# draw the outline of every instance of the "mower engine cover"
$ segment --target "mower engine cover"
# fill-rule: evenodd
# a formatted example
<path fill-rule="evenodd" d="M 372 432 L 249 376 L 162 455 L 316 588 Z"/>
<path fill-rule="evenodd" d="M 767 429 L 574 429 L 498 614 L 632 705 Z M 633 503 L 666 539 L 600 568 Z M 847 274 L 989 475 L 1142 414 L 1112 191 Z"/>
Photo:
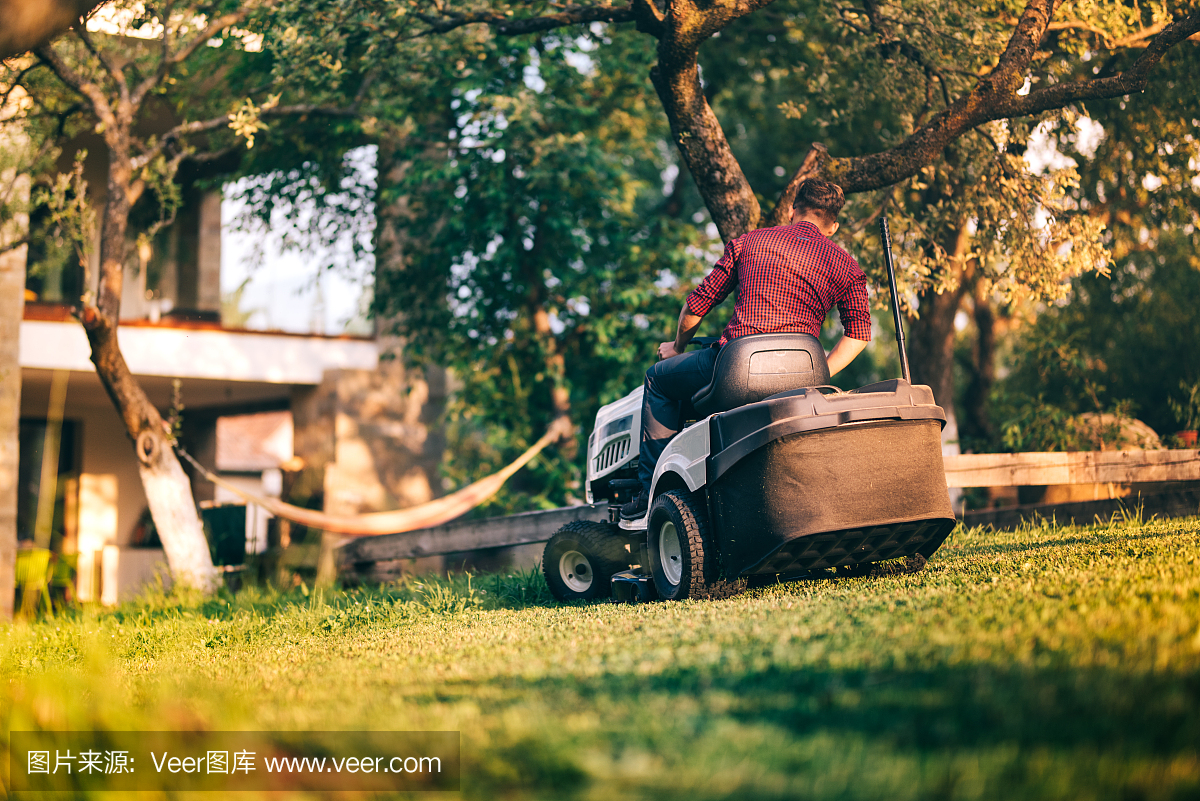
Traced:
<path fill-rule="evenodd" d="M 893 379 L 848 392 L 811 388 L 781 393 L 766 400 L 712 416 L 709 420 L 710 454 L 707 463 L 707 484 L 711 518 L 725 576 L 776 574 L 872 562 L 918 554 L 929 558 L 956 524 L 949 500 L 941 450 L 941 431 L 946 419 L 928 387 Z"/>

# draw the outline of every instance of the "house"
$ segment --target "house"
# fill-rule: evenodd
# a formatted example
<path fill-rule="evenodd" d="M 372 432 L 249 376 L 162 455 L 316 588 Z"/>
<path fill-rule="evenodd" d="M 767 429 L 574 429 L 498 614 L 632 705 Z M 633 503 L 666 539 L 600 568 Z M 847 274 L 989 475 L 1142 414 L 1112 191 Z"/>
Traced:
<path fill-rule="evenodd" d="M 221 311 L 221 194 L 186 185 L 183 206 L 174 223 L 157 236 L 153 253 L 133 252 L 126 276 L 119 341 L 127 363 L 149 396 L 164 414 L 182 400 L 181 444 L 200 461 L 256 492 L 286 496 L 292 502 L 340 514 L 403 508 L 440 495 L 437 468 L 445 443 L 435 425 L 446 391 L 444 374 L 407 372 L 397 360 L 379 358 L 386 345 L 376 337 L 247 330 Z M 78 555 L 77 597 L 114 603 L 137 594 L 161 569 L 163 557 L 152 532 L 133 447 L 92 366 L 84 330 L 73 317 L 70 302 L 88 289 L 83 271 L 45 246 L 31 249 L 19 358 L 22 380 L 18 516 L 18 539 L 27 547 L 48 536 L 55 551 Z M 261 551 L 266 545 L 266 513 L 251 508 L 246 516 L 246 550 Z M 193 494 L 202 508 L 235 500 L 193 474 Z M 94 283 L 98 271 L 94 264 L 87 274 Z"/>

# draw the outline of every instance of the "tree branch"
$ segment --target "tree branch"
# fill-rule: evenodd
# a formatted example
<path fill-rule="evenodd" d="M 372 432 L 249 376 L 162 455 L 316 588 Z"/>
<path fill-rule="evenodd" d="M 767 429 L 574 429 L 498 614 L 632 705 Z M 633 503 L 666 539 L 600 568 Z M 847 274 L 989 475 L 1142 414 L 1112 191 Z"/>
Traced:
<path fill-rule="evenodd" d="M 783 190 L 773 210 L 767 218 L 763 225 L 768 227 L 782 225 L 787 221 L 788 215 L 800 187 L 805 180 L 819 175 L 823 166 L 829 159 L 827 147 L 820 143 L 813 143 L 800 165 Z"/>
<path fill-rule="evenodd" d="M 30 237 L 27 236 L 6 244 L 0 245 L 0 255 L 30 243 L 31 241 Z"/>
<path fill-rule="evenodd" d="M 197 49 L 221 32 L 245 19 L 249 13 L 249 8 L 242 8 L 237 11 L 217 18 L 187 44 L 173 54 L 169 54 L 169 46 L 164 43 L 163 54 L 156 71 L 141 82 L 132 95 L 132 101 L 135 106 L 139 104 L 149 92 L 162 81 L 173 67 L 185 61 L 193 55 Z M 164 42 L 168 34 L 164 29 Z"/>
<path fill-rule="evenodd" d="M 228 127 L 232 118 L 227 115 L 202 121 L 183 123 L 172 128 L 163 134 L 155 145 L 135 158 L 131 162 L 135 170 L 143 168 L 159 155 L 166 151 L 169 145 L 187 136 Z M 344 108 L 311 104 L 298 104 L 261 110 L 258 117 L 309 116 L 321 116 L 349 118 L 358 115 L 357 107 Z"/>
<path fill-rule="evenodd" d="M 89 101 L 95 114 L 106 126 L 114 123 L 115 119 L 111 108 L 102 90 L 94 83 L 85 79 L 73 70 L 59 55 L 52 45 L 45 44 L 34 51 L 39 57 L 63 83 Z"/>
<path fill-rule="evenodd" d="M 637 30 L 651 35 L 660 39 L 663 33 L 664 13 L 659 9 L 655 0 L 630 0 L 636 22 Z"/>
<path fill-rule="evenodd" d="M 594 22 L 608 22 L 612 23 L 634 21 L 635 15 L 632 5 L 614 6 L 606 4 L 591 6 L 572 5 L 564 7 L 557 13 L 519 19 L 515 19 L 495 11 L 480 11 L 443 17 L 421 14 L 414 15 L 429 27 L 406 38 L 414 38 L 434 34 L 445 33 L 471 24 L 487 24 L 497 35 L 506 36 L 540 32 L 570 25 Z"/>
<path fill-rule="evenodd" d="M 1106 49 L 1113 50 L 1128 47 L 1144 47 L 1143 41 L 1158 34 L 1168 25 L 1168 21 L 1162 21 L 1120 38 L 1113 39 L 1110 32 L 1100 27 L 1079 19 L 1072 19 L 1059 22 L 1050 22 L 1047 31 L 1072 30 L 1081 30 L 1095 34 L 1101 38 Z"/>
<path fill-rule="evenodd" d="M 1016 96 L 1003 106 L 1004 116 L 1027 116 L 1082 100 L 1102 99 L 1143 92 L 1147 84 L 1150 71 L 1158 64 L 1168 49 L 1200 32 L 1200 12 L 1195 12 L 1190 15 L 1165 26 L 1129 69 L 1115 76 L 1052 85 L 1035 90 L 1024 96 Z"/>
<path fill-rule="evenodd" d="M 1033 115 L 1083 100 L 1111 98 L 1144 91 L 1151 71 L 1169 48 L 1200 32 L 1200 11 L 1166 25 L 1129 69 L 1117 75 L 1046 86 L 1022 95 L 1016 92 L 1024 82 L 1024 68 L 1038 43 L 1038 31 L 1045 28 L 1042 15 L 1051 0 L 1031 0 L 997 68 L 982 78 L 974 90 L 934 116 L 903 142 L 889 150 L 865 156 L 833 160 L 826 171 L 830 178 L 839 182 L 848 193 L 881 188 L 905 179 L 936 159 L 946 146 L 963 134 L 983 123 L 995 120 Z"/>
<path fill-rule="evenodd" d="M 82 21 L 75 25 L 73 31 L 93 57 L 97 59 L 113 80 L 117 87 L 122 100 L 129 101 L 129 89 L 128 82 L 122 68 L 109 59 L 107 55 L 94 44 L 86 27 L 86 23 Z"/>
<path fill-rule="evenodd" d="M 1138 47 L 1145 46 L 1140 43 L 1146 39 L 1156 35 L 1164 29 L 1168 23 L 1164 21 L 1148 27 L 1140 31 L 1115 40 L 1111 44 L 1111 49 L 1115 49 L 1123 47 Z"/>
<path fill-rule="evenodd" d="M 1056 0 L 1029 0 L 1004 51 L 1001 55 L 995 68 L 981 79 L 974 94 L 985 96 L 995 96 L 1014 92 L 1023 85 L 1026 69 L 1043 38 L 1054 12 Z"/>
<path fill-rule="evenodd" d="M 22 83 L 26 75 L 35 69 L 40 66 L 45 66 L 43 61 L 38 60 L 20 70 L 15 77 L 10 80 L 5 80 L 6 87 L 3 95 L 0 95 L 0 110 L 10 108 L 10 100 L 13 92 L 19 87 L 25 91 Z"/>

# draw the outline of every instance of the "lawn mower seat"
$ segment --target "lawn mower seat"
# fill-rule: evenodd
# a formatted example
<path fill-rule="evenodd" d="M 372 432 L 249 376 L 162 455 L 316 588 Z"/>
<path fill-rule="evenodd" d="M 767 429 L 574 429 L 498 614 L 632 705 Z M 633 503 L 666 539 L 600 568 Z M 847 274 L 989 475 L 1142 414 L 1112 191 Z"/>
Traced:
<path fill-rule="evenodd" d="M 723 346 L 717 358 L 712 381 L 692 396 L 692 406 L 701 417 L 760 401 L 779 392 L 828 384 L 830 376 L 825 353 L 818 339 L 810 335 L 797 333 L 772 333 L 738 337 Z"/>

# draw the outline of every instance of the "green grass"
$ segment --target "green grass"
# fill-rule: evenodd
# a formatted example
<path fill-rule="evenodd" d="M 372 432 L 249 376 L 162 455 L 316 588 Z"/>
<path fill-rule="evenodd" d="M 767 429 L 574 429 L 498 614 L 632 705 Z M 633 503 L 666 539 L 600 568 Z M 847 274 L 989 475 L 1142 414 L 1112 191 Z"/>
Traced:
<path fill-rule="evenodd" d="M 89 610 L 0 631 L 0 737 L 12 729 L 450 729 L 462 731 L 464 798 L 633 799 L 803 798 L 808 799 L 1180 799 L 1200 796 L 1200 519 L 1144 522 L 1130 519 L 1090 528 L 1030 527 L 1017 532 L 957 531 L 922 573 L 909 576 L 812 581 L 769 587 L 726 600 L 642 605 L 553 605 L 538 575 L 485 576 L 334 593 L 248 591 L 206 602 L 161 595 L 105 613 Z"/>

